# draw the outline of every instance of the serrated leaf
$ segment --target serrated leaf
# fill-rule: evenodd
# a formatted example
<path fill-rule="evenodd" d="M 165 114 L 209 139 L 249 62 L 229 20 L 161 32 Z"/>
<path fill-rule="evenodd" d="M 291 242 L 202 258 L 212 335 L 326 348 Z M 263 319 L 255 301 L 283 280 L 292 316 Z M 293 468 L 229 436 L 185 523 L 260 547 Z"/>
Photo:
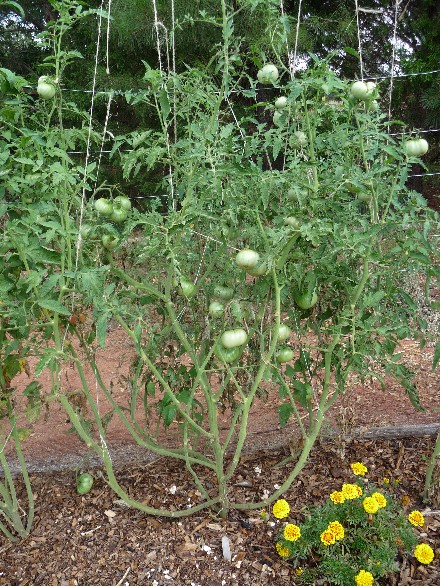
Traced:
<path fill-rule="evenodd" d="M 96 332 L 99 344 L 101 348 L 104 348 L 106 343 L 108 323 L 108 314 L 104 313 L 99 316 L 96 322 Z"/>
<path fill-rule="evenodd" d="M 63 305 L 59 302 L 55 300 L 47 299 L 37 300 L 37 304 L 42 308 L 62 315 L 70 316 L 71 312 Z"/>
<path fill-rule="evenodd" d="M 279 426 L 284 427 L 287 423 L 290 417 L 292 412 L 292 408 L 290 404 L 286 403 L 282 404 L 277 409 L 279 416 Z"/>

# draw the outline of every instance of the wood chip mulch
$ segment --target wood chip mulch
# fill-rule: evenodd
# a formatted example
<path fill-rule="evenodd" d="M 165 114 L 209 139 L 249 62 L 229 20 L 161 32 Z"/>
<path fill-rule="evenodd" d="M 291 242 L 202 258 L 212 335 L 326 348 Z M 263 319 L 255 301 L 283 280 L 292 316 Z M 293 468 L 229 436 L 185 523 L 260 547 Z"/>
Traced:
<path fill-rule="evenodd" d="M 76 495 L 74 472 L 35 474 L 31 478 L 36 500 L 36 512 L 33 530 L 27 539 L 12 544 L 2 537 L 0 541 L 0 586 L 7 586 L 182 586 L 296 585 L 292 563 L 283 561 L 274 550 L 274 536 L 278 529 L 276 519 L 262 520 L 258 511 L 232 513 L 226 521 L 206 511 L 179 520 L 151 517 L 122 505 L 100 475 L 99 470 L 93 470 L 96 480 L 91 492 L 83 496 Z M 291 504 L 293 515 L 306 504 L 319 503 L 343 482 L 352 482 L 349 463 L 361 460 L 368 468 L 370 481 L 380 484 L 384 477 L 391 478 L 396 497 L 410 510 L 416 508 L 424 512 L 426 520 L 423 538 L 434 549 L 436 557 L 430 566 L 422 566 L 412 557 L 400 561 L 400 571 L 380 586 L 438 586 L 440 582 L 440 514 L 438 501 L 429 508 L 421 502 L 426 462 L 434 445 L 434 438 L 410 438 L 402 440 L 352 441 L 341 454 L 330 439 L 321 441 L 315 448 L 306 467 L 284 496 Z M 126 466 L 118 471 L 119 480 L 132 496 L 154 505 L 184 508 L 198 500 L 191 478 L 180 464 L 161 459 L 148 464 Z M 285 454 L 265 451 L 247 456 L 241 462 L 230 491 L 231 500 L 257 499 L 281 483 L 290 466 L 273 467 Z M 222 536 L 229 537 L 232 560 L 223 559 Z"/>

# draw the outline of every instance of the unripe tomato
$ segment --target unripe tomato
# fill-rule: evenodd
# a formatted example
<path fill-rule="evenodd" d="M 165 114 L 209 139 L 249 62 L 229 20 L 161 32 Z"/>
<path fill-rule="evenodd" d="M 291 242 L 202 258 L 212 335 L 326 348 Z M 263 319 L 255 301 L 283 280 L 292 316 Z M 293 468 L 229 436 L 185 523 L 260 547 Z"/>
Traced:
<path fill-rule="evenodd" d="M 115 197 L 113 201 L 114 205 L 118 206 L 122 208 L 128 212 L 130 211 L 132 206 L 129 198 L 125 196 L 119 196 Z"/>
<path fill-rule="evenodd" d="M 352 84 L 352 85 L 350 89 L 350 93 L 356 98 L 360 100 L 364 100 L 367 96 L 369 91 L 369 89 L 366 83 L 361 81 L 357 81 Z"/>
<path fill-rule="evenodd" d="M 291 216 L 284 218 L 284 224 L 291 227 L 296 230 L 299 230 L 300 226 L 300 222 L 299 221 L 296 217 L 292 216 Z"/>
<path fill-rule="evenodd" d="M 235 261 L 239 268 L 246 270 L 254 268 L 257 264 L 259 260 L 259 255 L 256 251 L 249 249 L 242 249 L 236 256 Z"/>
<path fill-rule="evenodd" d="M 40 80 L 37 86 L 37 92 L 40 97 L 45 100 L 49 100 L 53 98 L 56 92 L 56 90 L 55 86 L 51 83 L 44 81 L 40 82 Z"/>
<path fill-rule="evenodd" d="M 250 275 L 256 277 L 266 275 L 268 271 L 267 266 L 265 262 L 260 262 L 262 263 L 258 264 L 252 268 L 247 269 L 246 272 Z"/>
<path fill-rule="evenodd" d="M 285 96 L 281 96 L 277 98 L 274 105 L 277 110 L 284 110 L 287 106 L 287 97 Z"/>
<path fill-rule="evenodd" d="M 247 339 L 247 335 L 245 329 L 240 328 L 233 330 L 228 330 L 223 333 L 221 337 L 221 342 L 224 347 L 228 349 L 237 347 L 242 345 L 246 343 Z"/>
<path fill-rule="evenodd" d="M 230 348 L 226 348 L 220 344 L 216 344 L 214 350 L 215 356 L 221 361 L 226 363 L 230 363 L 235 361 L 239 357 L 240 353 L 240 348 L 238 347 Z"/>
<path fill-rule="evenodd" d="M 307 292 L 294 294 L 295 301 L 300 308 L 305 310 L 311 308 L 316 304 L 318 300 L 318 296 L 315 289 L 310 296 Z"/>
<path fill-rule="evenodd" d="M 282 323 L 281 322 L 278 328 L 278 342 L 282 342 L 288 339 L 291 334 L 291 329 L 286 325 Z"/>
<path fill-rule="evenodd" d="M 266 85 L 275 83 L 277 81 L 279 74 L 277 67 L 271 63 L 264 65 L 262 69 L 258 71 L 257 78 L 259 82 Z"/>
<path fill-rule="evenodd" d="M 187 279 L 183 277 L 182 277 L 180 281 L 180 293 L 187 298 L 189 298 L 193 297 L 195 293 L 196 287 L 192 282 Z"/>
<path fill-rule="evenodd" d="M 307 135 L 302 131 L 295 131 L 293 140 L 295 146 L 303 147 L 307 145 L 308 140 L 307 139 Z"/>
<path fill-rule="evenodd" d="M 273 122 L 275 126 L 281 126 L 285 120 L 284 113 L 278 110 L 276 110 L 273 115 Z"/>
<path fill-rule="evenodd" d="M 427 152 L 429 147 L 428 142 L 424 139 L 413 139 L 405 142 L 404 145 L 405 151 L 408 156 L 418 157 L 423 155 Z"/>
<path fill-rule="evenodd" d="M 224 304 L 218 301 L 212 301 L 209 306 L 208 312 L 209 311 L 210 316 L 217 318 L 223 316 L 225 308 Z"/>
<path fill-rule="evenodd" d="M 107 199 L 105 198 L 100 198 L 94 202 L 94 206 L 96 211 L 101 215 L 105 217 L 109 217 L 112 215 L 113 211 L 113 206 L 111 202 Z"/>
<path fill-rule="evenodd" d="M 101 239 L 103 247 L 108 250 L 113 250 L 118 246 L 119 242 L 119 238 L 113 235 L 105 234 L 104 234 Z"/>
<path fill-rule="evenodd" d="M 224 285 L 217 285 L 214 289 L 214 296 L 224 301 L 229 301 L 233 298 L 234 294 L 234 289 L 231 287 Z"/>
<path fill-rule="evenodd" d="M 93 483 L 94 480 L 92 475 L 88 473 L 83 473 L 78 476 L 77 480 L 76 489 L 78 494 L 82 495 L 87 493 L 91 490 Z"/>
<path fill-rule="evenodd" d="M 288 362 L 291 361 L 294 357 L 294 351 L 290 348 L 286 346 L 286 347 L 281 348 L 276 354 L 276 358 L 277 362 L 282 363 Z"/>
<path fill-rule="evenodd" d="M 114 205 L 113 210 L 109 218 L 112 222 L 117 223 L 121 223 L 125 221 L 127 217 L 127 210 L 122 207 L 123 206 Z"/>

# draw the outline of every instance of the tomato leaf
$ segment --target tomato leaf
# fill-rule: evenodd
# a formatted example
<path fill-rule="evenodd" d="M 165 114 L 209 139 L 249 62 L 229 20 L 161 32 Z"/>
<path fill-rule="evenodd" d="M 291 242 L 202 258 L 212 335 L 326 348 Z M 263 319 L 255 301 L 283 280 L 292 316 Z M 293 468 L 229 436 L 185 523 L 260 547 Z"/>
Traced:
<path fill-rule="evenodd" d="M 434 354 L 432 367 L 432 371 L 434 371 L 437 367 L 440 361 L 440 343 L 439 340 L 436 344 Z"/>
<path fill-rule="evenodd" d="M 70 316 L 71 312 L 63 305 L 59 302 L 55 300 L 47 299 L 43 299 L 41 300 L 37 300 L 37 303 L 41 308 L 49 310 L 49 311 L 63 315 Z"/>
<path fill-rule="evenodd" d="M 284 427 L 287 423 L 293 411 L 291 405 L 287 403 L 285 403 L 277 407 L 279 418 L 279 426 Z"/>

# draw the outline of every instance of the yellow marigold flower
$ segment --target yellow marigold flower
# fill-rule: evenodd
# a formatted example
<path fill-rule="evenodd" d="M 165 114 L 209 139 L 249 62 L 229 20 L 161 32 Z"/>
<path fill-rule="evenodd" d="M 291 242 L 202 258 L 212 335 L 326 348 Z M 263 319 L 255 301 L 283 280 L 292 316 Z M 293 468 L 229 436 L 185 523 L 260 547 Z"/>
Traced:
<path fill-rule="evenodd" d="M 334 535 L 336 540 L 338 540 L 343 539 L 345 535 L 345 531 L 343 527 L 340 522 L 336 521 L 332 522 L 328 525 L 328 530 L 330 530 Z"/>
<path fill-rule="evenodd" d="M 422 544 L 417 545 L 414 552 L 414 555 L 418 561 L 424 564 L 429 564 L 433 561 L 434 557 L 434 553 L 431 547 L 424 543 L 420 543 Z"/>
<path fill-rule="evenodd" d="M 276 545 L 276 549 L 281 558 L 287 558 L 290 554 L 289 555 L 289 551 L 281 542 L 277 542 Z"/>
<path fill-rule="evenodd" d="M 390 479 L 388 477 L 384 477 L 383 480 L 383 484 L 388 485 L 390 483 Z"/>
<path fill-rule="evenodd" d="M 358 498 L 362 493 L 362 489 L 358 486 L 354 484 L 343 484 L 342 489 L 342 493 L 345 498 L 350 500 Z"/>
<path fill-rule="evenodd" d="M 335 491 L 330 494 L 330 498 L 334 504 L 340 504 L 344 503 L 345 499 L 344 495 L 343 495 L 342 491 Z"/>
<path fill-rule="evenodd" d="M 287 517 L 290 511 L 290 507 L 286 500 L 282 499 L 276 501 L 273 507 L 272 511 L 274 516 L 279 519 L 282 519 Z"/>
<path fill-rule="evenodd" d="M 363 570 L 362 570 L 355 576 L 355 580 L 356 586 L 373 586 L 374 582 L 374 580 L 373 576 L 370 572 Z"/>
<path fill-rule="evenodd" d="M 334 534 L 331 530 L 327 528 L 321 535 L 320 538 L 322 543 L 327 546 L 335 543 L 336 539 L 335 535 Z"/>
<path fill-rule="evenodd" d="M 300 566 L 296 568 L 296 574 L 297 576 L 301 576 L 303 574 L 303 570 Z"/>
<path fill-rule="evenodd" d="M 361 463 L 360 462 L 356 462 L 351 464 L 351 468 L 353 472 L 355 475 L 364 476 L 367 472 L 367 467 Z"/>
<path fill-rule="evenodd" d="M 297 525 L 293 524 L 287 524 L 285 528 L 283 533 L 284 537 L 287 541 L 295 541 L 299 539 L 301 535 L 301 533 L 300 529 Z"/>
<path fill-rule="evenodd" d="M 376 492 L 372 494 L 372 498 L 374 498 L 378 504 L 379 506 L 379 508 L 385 508 L 387 504 L 387 501 L 385 497 L 381 493 L 377 492 Z"/>
<path fill-rule="evenodd" d="M 413 511 L 408 515 L 408 519 L 412 525 L 417 526 L 423 527 L 425 520 L 423 514 L 416 510 L 414 511 Z"/>
<path fill-rule="evenodd" d="M 371 497 L 366 497 L 363 501 L 363 506 L 366 512 L 370 514 L 373 514 L 377 512 L 379 508 L 379 505 L 375 498 Z"/>

